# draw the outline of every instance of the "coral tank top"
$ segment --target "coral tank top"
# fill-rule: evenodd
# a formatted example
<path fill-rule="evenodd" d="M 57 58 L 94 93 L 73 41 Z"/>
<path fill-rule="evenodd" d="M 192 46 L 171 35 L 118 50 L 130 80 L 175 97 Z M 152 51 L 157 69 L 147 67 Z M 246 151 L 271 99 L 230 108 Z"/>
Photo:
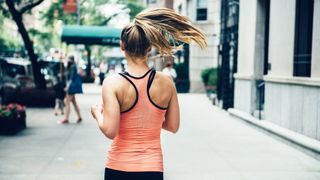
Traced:
<path fill-rule="evenodd" d="M 119 74 L 124 78 L 129 81 L 136 91 L 136 99 L 132 107 L 124 112 L 121 112 L 120 119 L 120 125 L 118 134 L 114 139 L 108 154 L 106 165 L 107 168 L 123 171 L 132 172 L 139 172 L 152 171 L 163 172 L 163 159 L 160 138 L 160 134 L 165 117 L 166 109 L 158 106 L 154 103 L 150 97 L 149 90 L 156 72 L 154 69 L 151 69 L 140 77 L 135 77 L 126 72 Z"/>

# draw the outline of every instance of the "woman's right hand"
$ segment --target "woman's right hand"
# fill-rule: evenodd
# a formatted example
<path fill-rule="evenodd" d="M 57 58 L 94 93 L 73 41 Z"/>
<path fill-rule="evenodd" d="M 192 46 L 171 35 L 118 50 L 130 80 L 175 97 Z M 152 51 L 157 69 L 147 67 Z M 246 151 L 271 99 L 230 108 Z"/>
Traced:
<path fill-rule="evenodd" d="M 97 119 L 102 118 L 103 108 L 103 106 L 101 105 L 96 104 L 92 106 L 91 109 L 91 113 L 94 119 L 99 120 Z"/>

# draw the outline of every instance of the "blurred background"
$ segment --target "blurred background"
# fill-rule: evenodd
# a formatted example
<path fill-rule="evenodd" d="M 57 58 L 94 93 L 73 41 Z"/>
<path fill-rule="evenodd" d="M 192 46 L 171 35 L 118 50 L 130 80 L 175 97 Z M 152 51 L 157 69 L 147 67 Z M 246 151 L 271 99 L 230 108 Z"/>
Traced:
<path fill-rule="evenodd" d="M 42 133 L 34 127 L 50 127 L 55 130 L 51 132 L 57 147 L 63 143 L 66 136 L 53 136 L 58 129 L 52 112 L 55 105 L 56 86 L 63 78 L 68 56 L 74 56 L 79 74 L 82 78 L 84 94 L 79 95 L 80 108 L 84 109 L 85 119 L 90 119 L 88 106 L 100 100 L 101 86 L 102 80 L 109 75 L 124 71 L 126 67 L 125 57 L 119 48 L 120 35 L 122 28 L 134 19 L 135 15 L 148 8 L 165 7 L 170 8 L 187 17 L 206 34 L 208 45 L 207 50 L 202 50 L 195 44 L 184 44 L 170 56 L 161 57 L 155 48 L 149 54 L 149 65 L 159 71 L 167 72 L 172 76 L 181 100 L 182 116 L 191 121 L 199 118 L 206 122 L 206 126 L 197 130 L 207 132 L 202 136 L 208 139 L 221 136 L 223 132 L 214 133 L 221 124 L 236 120 L 247 123 L 235 126 L 241 131 L 248 126 L 252 129 L 242 131 L 249 132 L 253 129 L 286 145 L 287 149 L 275 149 L 264 152 L 272 157 L 279 157 L 279 168 L 271 169 L 276 165 L 269 161 L 253 162 L 252 166 L 256 167 L 262 164 L 271 165 L 265 167 L 268 179 L 320 179 L 320 95 L 320 9 L 320 0 L 13 0 L 0 0 L 0 135 L 0 160 L 14 159 L 8 153 L 19 145 L 11 142 L 21 142 L 18 137 L 32 141 Z M 0 164 L 0 179 L 11 178 L 16 179 L 33 178 L 33 176 L 13 176 L 17 166 L 12 162 L 12 169 Z M 219 179 L 252 179 L 262 179 L 262 174 L 248 174 L 216 174 Z M 256 137 L 246 134 L 247 140 L 237 146 L 251 146 L 250 137 L 267 149 L 271 145 Z M 37 157 L 44 149 L 33 150 L 34 145 L 41 146 L 49 139 L 42 139 L 29 146 L 30 156 Z M 283 174 L 283 162 L 291 162 L 293 156 L 298 157 L 290 170 L 297 174 Z M 262 151 L 250 149 L 246 157 L 254 157 Z M 54 179 L 67 179 L 75 176 L 48 176 Z M 32 173 L 36 179 L 41 177 L 41 169 Z M 189 179 L 176 173 L 171 179 Z M 286 159 L 280 159 L 284 155 L 277 152 L 289 153 L 295 151 Z M 214 179 L 214 175 L 209 174 L 198 179 Z M 211 129 L 205 128 L 212 125 L 214 118 L 218 126 Z M 191 134 L 195 131 L 191 126 L 187 126 Z M 97 176 L 85 176 L 84 179 L 93 179 Z M 239 139 L 228 139 L 236 144 Z M 197 139 L 191 140 L 184 145 L 189 145 Z M 228 154 L 238 155 L 238 150 Z M 189 116 L 193 111 L 198 117 Z M 62 157 L 55 154 L 53 157 L 58 159 Z M 248 169 L 242 171 L 260 171 Z M 97 139 L 97 143 L 105 140 Z M 177 139 L 171 143 L 178 143 Z M 77 166 L 82 166 L 76 161 Z M 98 150 L 104 150 L 104 146 Z"/>

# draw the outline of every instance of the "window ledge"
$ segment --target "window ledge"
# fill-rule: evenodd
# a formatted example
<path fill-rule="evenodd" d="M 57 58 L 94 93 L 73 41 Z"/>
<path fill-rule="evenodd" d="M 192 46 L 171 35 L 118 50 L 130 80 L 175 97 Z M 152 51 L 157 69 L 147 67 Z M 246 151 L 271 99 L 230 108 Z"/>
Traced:
<path fill-rule="evenodd" d="M 196 20 L 196 24 L 202 25 L 203 24 L 208 24 L 209 23 L 208 20 Z"/>
<path fill-rule="evenodd" d="M 243 74 L 235 73 L 234 76 L 235 79 L 244 80 L 254 80 L 254 77 L 251 75 Z"/>
<path fill-rule="evenodd" d="M 263 79 L 267 82 L 277 83 L 286 84 L 300 85 L 307 86 L 311 86 L 320 87 L 320 78 L 300 77 L 287 77 L 269 76 L 267 75 L 266 77 L 265 75 Z"/>

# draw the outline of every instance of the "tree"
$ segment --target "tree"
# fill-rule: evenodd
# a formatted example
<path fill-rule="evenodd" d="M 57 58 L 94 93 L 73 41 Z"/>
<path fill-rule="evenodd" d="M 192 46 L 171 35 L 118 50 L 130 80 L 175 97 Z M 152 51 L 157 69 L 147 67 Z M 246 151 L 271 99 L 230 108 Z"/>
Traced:
<path fill-rule="evenodd" d="M 80 25 L 91 25 L 102 26 L 107 24 L 113 17 L 117 16 L 119 12 L 114 13 L 108 17 L 104 16 L 98 9 L 99 7 L 112 2 L 109 0 L 80 0 Z M 52 3 L 48 10 L 43 13 L 42 17 L 46 25 L 53 27 L 55 22 L 59 19 L 65 24 L 71 25 L 77 23 L 77 14 L 64 13 L 63 8 L 63 0 L 58 0 L 54 3 Z M 145 8 L 135 0 L 119 0 L 115 1 L 122 6 L 122 11 L 129 10 L 128 14 L 132 20 L 139 12 L 140 12 Z"/>
<path fill-rule="evenodd" d="M 80 25 L 86 25 L 103 26 L 107 25 L 110 20 L 115 17 L 121 13 L 128 13 L 131 20 L 140 12 L 145 8 L 135 0 L 117 0 L 116 3 L 121 7 L 121 11 L 117 11 L 112 14 L 107 16 L 102 13 L 99 8 L 109 3 L 115 3 L 115 1 L 107 0 L 79 0 L 80 6 Z M 77 24 L 77 14 L 64 13 L 63 8 L 63 0 L 58 0 L 54 3 L 52 3 L 48 10 L 42 14 L 42 18 L 45 24 L 53 30 L 56 22 L 59 20 L 63 22 L 63 24 L 73 25 Z M 88 53 L 88 65 L 86 70 L 86 74 L 89 75 L 91 70 L 91 61 L 90 59 L 91 51 L 89 46 L 85 46 L 85 48 Z M 54 32 L 52 31 L 52 35 Z"/>
<path fill-rule="evenodd" d="M 23 14 L 30 11 L 32 9 L 42 3 L 45 0 L 28 0 L 30 1 L 22 0 L 5 0 L 5 4 L 6 4 L 8 9 L 7 9 L 10 13 L 12 18 L 15 22 L 18 28 L 18 30 L 23 40 L 26 49 L 30 60 L 32 64 L 34 79 L 35 84 L 37 88 L 41 89 L 45 89 L 46 87 L 46 82 L 40 70 L 40 66 L 38 62 L 38 58 L 34 51 L 33 43 L 29 36 L 28 32 L 27 31 L 23 22 Z"/>
<path fill-rule="evenodd" d="M 102 15 L 97 9 L 97 7 L 98 7 L 109 2 L 109 0 L 79 0 L 80 6 L 80 24 L 83 25 L 106 25 L 105 21 L 107 18 Z M 48 10 L 43 13 L 42 18 L 47 26 L 52 27 L 54 26 L 57 20 L 61 20 L 64 24 L 73 25 L 77 24 L 77 14 L 75 13 L 65 13 L 63 9 L 63 4 L 64 0 L 57 0 L 56 2 L 52 3 Z"/>
<path fill-rule="evenodd" d="M 6 19 L 8 19 L 10 15 L 9 15 L 4 6 L 5 4 L 0 0 L 0 32 L 1 32 L 0 37 L 0 50 L 3 51 L 9 50 L 10 48 L 14 47 L 14 40 L 7 37 L 7 33 L 6 29 L 3 25 Z"/>
<path fill-rule="evenodd" d="M 123 0 L 119 2 L 122 3 L 126 5 L 126 9 L 127 7 L 130 11 L 129 10 L 129 15 L 131 20 L 135 18 L 134 17 L 144 9 L 144 7 L 139 3 L 135 0 L 127 0 L 123 1 Z"/>
<path fill-rule="evenodd" d="M 47 32 L 39 31 L 39 30 L 34 28 L 30 28 L 28 31 L 28 32 L 34 43 L 34 47 L 37 52 L 45 52 L 52 47 L 53 35 L 51 32 Z"/>

